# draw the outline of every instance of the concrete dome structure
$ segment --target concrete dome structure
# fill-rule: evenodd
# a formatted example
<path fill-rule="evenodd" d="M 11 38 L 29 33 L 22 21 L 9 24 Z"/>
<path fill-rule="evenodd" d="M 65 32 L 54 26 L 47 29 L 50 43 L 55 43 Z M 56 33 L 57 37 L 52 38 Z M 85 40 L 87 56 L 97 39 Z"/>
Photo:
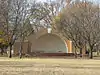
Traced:
<path fill-rule="evenodd" d="M 72 53 L 72 43 L 68 40 L 63 39 L 61 35 L 60 37 L 58 34 L 52 32 L 50 33 L 49 34 L 47 29 L 42 29 L 44 30 L 41 30 L 35 34 L 30 36 L 29 39 L 29 40 L 31 43 L 31 52 L 34 53 L 42 55 L 40 54 L 44 55 L 48 55 L 46 56 L 51 55 L 58 56 L 56 55 L 61 56 L 66 55 L 70 53 Z"/>
<path fill-rule="evenodd" d="M 54 34 L 47 34 L 43 35 L 36 39 L 36 41 L 34 45 L 32 45 L 32 50 L 36 52 L 50 53 L 67 53 L 68 51 L 68 49 L 65 41 L 63 40 L 58 36 Z"/>
<path fill-rule="evenodd" d="M 23 47 L 22 54 L 26 54 L 29 53 L 27 54 L 31 53 L 32 55 L 43 56 L 66 56 L 72 54 L 73 54 L 72 49 L 72 42 L 71 41 L 66 39 L 62 36 L 56 33 L 52 32 L 48 33 L 48 30 L 47 29 L 43 29 L 37 32 L 38 33 L 33 34 L 28 37 L 28 40 L 23 42 Z M 16 42 L 14 45 L 14 53 L 15 55 L 20 53 L 18 52 L 20 48 L 20 42 Z"/>

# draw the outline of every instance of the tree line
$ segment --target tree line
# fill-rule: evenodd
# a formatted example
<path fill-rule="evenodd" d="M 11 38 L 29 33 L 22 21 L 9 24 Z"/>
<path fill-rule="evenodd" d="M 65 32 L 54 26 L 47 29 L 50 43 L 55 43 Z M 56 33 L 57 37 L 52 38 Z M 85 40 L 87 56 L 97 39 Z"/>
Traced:
<path fill-rule="evenodd" d="M 5 48 L 10 47 L 9 54 L 9 58 L 13 57 L 12 56 L 11 51 L 13 46 L 15 42 L 15 40 L 20 40 L 20 45 L 19 56 L 21 59 L 22 55 L 22 51 L 23 49 L 22 45 L 25 39 L 27 39 L 28 36 L 32 34 L 34 35 L 35 32 L 38 32 L 39 29 L 44 28 L 52 27 L 52 28 L 60 33 L 69 40 L 72 40 L 75 50 L 75 57 L 77 54 L 77 49 L 81 50 L 80 51 L 80 57 L 82 54 L 82 50 L 85 46 L 88 52 L 89 50 L 90 56 L 90 58 L 93 58 L 93 52 L 96 47 L 98 52 L 99 51 L 100 35 L 100 27 L 99 22 L 100 16 L 99 11 L 99 4 L 94 4 L 94 3 L 87 0 L 47 0 L 47 2 L 38 2 L 35 0 L 31 0 L 31 2 L 28 1 L 30 0 L 0 0 L 0 39 L 0 43 L 1 53 L 3 54 Z"/>
<path fill-rule="evenodd" d="M 11 51 L 12 51 L 12 47 L 14 44 L 16 40 L 20 40 L 20 46 L 19 55 L 20 59 L 22 56 L 22 52 L 23 48 L 22 45 L 25 39 L 27 39 L 28 36 L 35 33 L 36 32 L 41 28 L 44 28 L 51 27 L 53 20 L 53 19 L 57 14 L 60 11 L 58 10 L 64 7 L 62 4 L 63 3 L 64 5 L 64 0 L 59 0 L 59 3 L 58 0 L 53 1 L 49 0 L 46 1 L 48 2 L 38 2 L 35 0 L 33 0 L 29 2 L 29 0 L 0 0 L 0 10 L 1 8 L 0 13 L 0 42 L 1 54 L 3 54 L 5 49 L 8 47 L 10 48 L 9 53 L 9 58 L 13 57 L 12 56 Z"/>
<path fill-rule="evenodd" d="M 63 36 L 64 36 L 68 39 L 73 41 L 73 44 L 75 48 L 75 55 L 77 55 L 77 49 L 81 50 L 80 51 L 80 55 L 82 55 L 82 50 L 85 46 L 86 51 L 90 52 L 89 53 L 89 56 L 92 60 L 93 56 L 93 53 L 94 51 L 97 52 L 99 51 L 100 43 L 100 37 L 99 39 L 100 35 L 100 15 L 99 4 L 95 4 L 86 0 L 85 1 L 83 0 L 84 1 L 75 0 L 77 1 L 73 3 L 72 1 L 71 3 L 71 0 L 70 1 L 70 3 L 69 6 L 64 9 L 64 12 L 63 10 L 57 18 L 56 16 L 55 25 L 57 30 L 63 34 Z"/>

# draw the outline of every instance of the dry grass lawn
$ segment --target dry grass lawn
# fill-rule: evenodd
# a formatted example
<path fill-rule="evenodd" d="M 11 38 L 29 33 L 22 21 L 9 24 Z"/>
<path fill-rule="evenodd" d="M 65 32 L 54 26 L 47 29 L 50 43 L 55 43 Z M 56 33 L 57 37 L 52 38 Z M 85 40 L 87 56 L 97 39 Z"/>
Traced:
<path fill-rule="evenodd" d="M 31 58 L 27 59 L 27 58 L 22 59 L 14 58 L 11 59 L 7 58 L 1 58 L 0 56 L 0 75 L 100 75 L 100 60 L 96 60 L 84 59 L 64 59 L 58 58 L 60 59 L 56 58 Z"/>

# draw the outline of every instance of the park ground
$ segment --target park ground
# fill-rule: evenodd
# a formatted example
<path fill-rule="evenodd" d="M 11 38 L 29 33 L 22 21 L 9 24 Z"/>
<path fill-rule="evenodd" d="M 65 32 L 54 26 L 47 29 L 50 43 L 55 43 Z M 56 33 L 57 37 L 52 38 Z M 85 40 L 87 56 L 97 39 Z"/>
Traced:
<path fill-rule="evenodd" d="M 0 57 L 0 75 L 100 75 L 100 60 L 94 59 L 75 59 L 59 58 L 21 58 L 23 59 L 15 58 L 10 58 L 12 59 L 5 57 Z"/>

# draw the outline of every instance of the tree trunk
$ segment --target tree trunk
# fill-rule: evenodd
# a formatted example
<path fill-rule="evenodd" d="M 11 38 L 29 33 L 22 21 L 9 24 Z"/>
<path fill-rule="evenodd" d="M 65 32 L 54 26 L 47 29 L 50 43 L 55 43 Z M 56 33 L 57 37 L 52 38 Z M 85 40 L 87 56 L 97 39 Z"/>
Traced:
<path fill-rule="evenodd" d="M 3 47 L 2 49 L 1 47 L 1 55 L 3 55 L 4 51 Z"/>
<path fill-rule="evenodd" d="M 12 49 L 12 45 L 10 45 L 9 56 L 9 58 L 12 58 L 12 51 L 11 53 Z"/>
<path fill-rule="evenodd" d="M 80 48 L 80 57 L 82 57 L 82 48 Z"/>
<path fill-rule="evenodd" d="M 76 47 L 75 48 L 75 58 L 77 58 L 77 54 Z"/>
<path fill-rule="evenodd" d="M 19 56 L 20 60 L 22 57 L 22 41 L 20 44 Z"/>
<path fill-rule="evenodd" d="M 90 54 L 91 52 L 90 56 L 90 59 L 93 59 L 93 52 L 91 50 Z"/>
<path fill-rule="evenodd" d="M 99 56 L 99 48 L 97 46 L 97 56 Z"/>
<path fill-rule="evenodd" d="M 97 56 L 99 56 L 99 49 L 97 52 Z"/>
<path fill-rule="evenodd" d="M 22 56 L 23 44 L 24 38 L 22 37 L 20 41 L 20 45 L 19 56 L 20 60 L 22 57 Z"/>
<path fill-rule="evenodd" d="M 90 59 L 93 59 L 93 48 L 91 48 L 90 51 Z"/>

